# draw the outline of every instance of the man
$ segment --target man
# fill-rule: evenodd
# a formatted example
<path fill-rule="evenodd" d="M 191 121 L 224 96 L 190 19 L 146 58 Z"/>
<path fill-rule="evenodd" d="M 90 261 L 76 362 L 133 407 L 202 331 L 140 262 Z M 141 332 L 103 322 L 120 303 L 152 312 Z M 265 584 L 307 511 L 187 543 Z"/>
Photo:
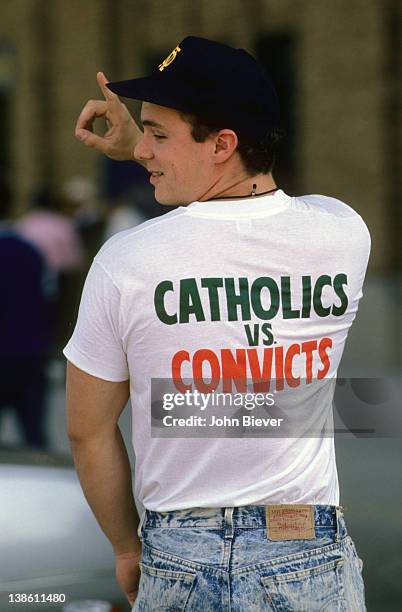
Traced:
<path fill-rule="evenodd" d="M 49 356 L 51 340 L 50 283 L 51 276 L 39 251 L 31 244 L 17 233 L 14 224 L 10 219 L 12 204 L 10 190 L 4 180 L 0 180 L 0 260 L 2 264 L 2 272 L 0 280 L 0 414 L 4 408 L 11 407 L 15 412 L 23 443 L 28 447 L 45 450 L 48 444 L 46 428 L 46 367 Z"/>
<path fill-rule="evenodd" d="M 112 237 L 96 256 L 84 289 L 76 329 L 65 351 L 68 361 L 68 426 L 77 469 L 89 503 L 115 551 L 117 579 L 135 610 L 177 609 L 196 610 L 365 610 L 359 561 L 341 512 L 332 435 L 325 435 L 330 417 L 333 385 L 349 327 L 355 317 L 369 254 L 369 234 L 359 215 L 340 201 L 322 196 L 290 197 L 276 186 L 272 173 L 280 117 L 276 95 L 268 76 L 249 54 L 205 39 L 188 37 L 147 77 L 109 84 L 101 72 L 97 79 L 106 100 L 87 102 L 77 122 L 76 137 L 115 159 L 135 159 L 147 167 L 159 203 L 180 206 L 162 217 Z M 130 469 L 117 421 L 130 395 L 133 413 L 133 441 L 136 457 L 135 494 L 146 510 L 139 525 L 131 490 Z M 143 133 L 137 126 L 116 94 L 143 101 L 141 116 Z M 92 133 L 92 122 L 99 117 L 106 118 L 109 128 L 104 137 Z M 213 411 L 215 398 L 237 398 L 231 414 L 227 405 Z M 252 420 L 251 412 L 261 406 L 266 418 Z M 284 420 L 287 434 L 274 433 Z"/>

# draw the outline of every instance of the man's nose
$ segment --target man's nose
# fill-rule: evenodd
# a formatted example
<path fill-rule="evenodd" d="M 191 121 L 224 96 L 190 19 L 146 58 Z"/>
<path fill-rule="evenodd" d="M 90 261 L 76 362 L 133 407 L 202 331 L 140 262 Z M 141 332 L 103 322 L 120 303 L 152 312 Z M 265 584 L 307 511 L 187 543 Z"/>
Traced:
<path fill-rule="evenodd" d="M 146 139 L 142 136 L 135 146 L 133 152 L 134 158 L 140 161 L 152 159 L 153 155 L 153 154 L 150 148 L 146 143 Z"/>

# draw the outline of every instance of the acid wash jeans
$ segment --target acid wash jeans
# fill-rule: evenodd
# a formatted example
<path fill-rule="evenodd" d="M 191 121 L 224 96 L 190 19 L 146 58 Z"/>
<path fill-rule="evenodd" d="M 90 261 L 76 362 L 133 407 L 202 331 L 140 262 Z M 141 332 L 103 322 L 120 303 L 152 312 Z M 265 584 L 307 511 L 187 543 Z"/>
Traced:
<path fill-rule="evenodd" d="M 138 532 L 142 541 L 141 576 L 138 595 L 132 612 L 260 612 L 265 611 L 289 612 L 339 611 L 358 612 L 365 611 L 364 588 L 361 572 L 362 563 L 358 557 L 352 539 L 347 533 L 341 507 L 315 505 L 310 516 L 315 525 L 315 538 L 307 539 L 274 541 L 267 538 L 266 506 L 251 506 L 220 508 L 197 508 L 160 513 L 146 510 L 142 517 Z"/>

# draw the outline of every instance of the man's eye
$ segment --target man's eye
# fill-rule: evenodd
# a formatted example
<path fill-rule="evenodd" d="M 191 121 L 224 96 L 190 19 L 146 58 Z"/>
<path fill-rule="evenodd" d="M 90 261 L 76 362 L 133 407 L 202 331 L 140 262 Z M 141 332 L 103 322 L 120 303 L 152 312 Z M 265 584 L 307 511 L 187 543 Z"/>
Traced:
<path fill-rule="evenodd" d="M 166 136 L 162 135 L 154 134 L 154 138 L 158 140 L 161 140 L 166 138 Z"/>

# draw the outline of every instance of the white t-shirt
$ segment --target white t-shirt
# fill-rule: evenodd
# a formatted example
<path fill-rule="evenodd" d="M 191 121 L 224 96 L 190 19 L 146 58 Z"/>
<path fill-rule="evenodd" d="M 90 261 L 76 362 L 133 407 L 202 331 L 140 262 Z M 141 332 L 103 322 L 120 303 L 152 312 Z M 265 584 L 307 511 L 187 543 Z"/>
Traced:
<path fill-rule="evenodd" d="M 369 256 L 370 236 L 362 218 L 350 207 L 335 199 L 317 195 L 290 197 L 281 190 L 272 195 L 239 200 L 195 202 L 112 237 L 98 252 L 85 283 L 76 328 L 63 354 L 75 365 L 89 374 L 112 382 L 130 379 L 135 465 L 135 495 L 149 510 L 164 511 L 195 507 L 214 507 L 278 503 L 339 504 L 339 495 L 333 436 L 300 431 L 300 435 L 284 436 L 259 435 L 255 436 L 222 435 L 189 437 L 189 427 L 174 430 L 164 427 L 162 436 L 151 435 L 151 379 L 174 379 L 177 389 L 195 391 L 200 380 L 206 389 L 216 379 L 236 378 L 241 393 L 243 378 L 256 383 L 269 380 L 270 390 L 278 396 L 292 390 L 292 414 L 308 415 L 319 406 L 318 424 L 326 421 L 331 412 L 334 381 L 350 326 L 355 318 Z M 332 383 L 316 389 L 318 381 Z M 175 409 L 164 412 L 173 418 Z M 207 418 L 208 409 L 198 413 Z"/>

